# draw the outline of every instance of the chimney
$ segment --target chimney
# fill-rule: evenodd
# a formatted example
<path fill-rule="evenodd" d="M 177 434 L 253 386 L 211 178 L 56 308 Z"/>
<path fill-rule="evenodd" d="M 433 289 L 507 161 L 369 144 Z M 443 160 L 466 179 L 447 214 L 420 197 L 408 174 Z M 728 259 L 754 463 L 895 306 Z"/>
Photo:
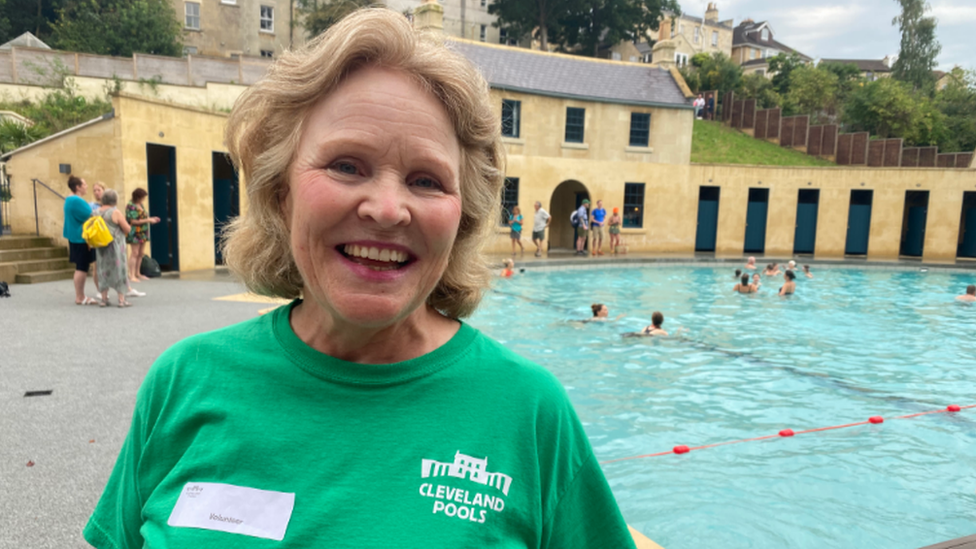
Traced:
<path fill-rule="evenodd" d="M 666 16 L 661 21 L 659 26 L 659 30 L 658 41 L 667 40 L 671 39 L 671 28 L 672 22 L 671 18 Z"/>
<path fill-rule="evenodd" d="M 707 6 L 704 19 L 706 23 L 710 23 L 717 24 L 719 19 L 719 14 L 718 9 L 716 3 L 710 2 Z"/>
<path fill-rule="evenodd" d="M 443 18 L 444 12 L 443 8 L 438 4 L 437 0 L 424 0 L 424 2 L 414 10 L 414 24 L 415 28 L 423 30 L 443 31 Z"/>
<path fill-rule="evenodd" d="M 673 40 L 663 40 L 656 42 L 652 49 L 652 65 L 666 69 L 676 66 L 675 61 L 676 45 Z"/>

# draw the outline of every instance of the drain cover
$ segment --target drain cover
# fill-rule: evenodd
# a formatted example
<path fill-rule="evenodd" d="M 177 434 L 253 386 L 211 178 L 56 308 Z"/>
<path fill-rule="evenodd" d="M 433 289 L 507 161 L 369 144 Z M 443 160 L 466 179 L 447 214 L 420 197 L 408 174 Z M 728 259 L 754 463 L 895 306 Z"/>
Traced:
<path fill-rule="evenodd" d="M 53 390 L 38 390 L 34 391 L 29 391 L 25 392 L 24 397 L 43 396 L 48 396 L 52 394 Z"/>

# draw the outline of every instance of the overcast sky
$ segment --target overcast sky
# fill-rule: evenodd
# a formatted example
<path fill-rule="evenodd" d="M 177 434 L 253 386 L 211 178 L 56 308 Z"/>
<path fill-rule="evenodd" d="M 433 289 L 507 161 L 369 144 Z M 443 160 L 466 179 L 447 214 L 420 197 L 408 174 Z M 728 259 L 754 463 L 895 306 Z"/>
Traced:
<path fill-rule="evenodd" d="M 720 20 L 733 19 L 736 26 L 745 18 L 769 22 L 777 40 L 814 58 L 869 59 L 881 59 L 886 55 L 899 53 L 900 33 L 890 22 L 900 13 L 900 4 L 894 0 L 717 0 Z M 973 56 L 976 45 L 976 0 L 930 0 L 931 12 L 938 20 L 936 35 L 942 49 L 938 60 L 940 70 L 948 70 L 957 64 L 969 69 L 976 69 L 976 61 Z M 708 0 L 680 0 L 683 10 L 689 15 L 702 16 Z"/>

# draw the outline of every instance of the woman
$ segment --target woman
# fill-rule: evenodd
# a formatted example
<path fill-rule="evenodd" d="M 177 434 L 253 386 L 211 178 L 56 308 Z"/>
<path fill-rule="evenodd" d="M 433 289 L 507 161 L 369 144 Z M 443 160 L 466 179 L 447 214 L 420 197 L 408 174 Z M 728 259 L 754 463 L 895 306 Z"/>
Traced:
<path fill-rule="evenodd" d="M 622 220 L 621 216 L 619 214 L 619 208 L 615 207 L 612 210 L 612 214 L 608 222 L 608 229 L 610 241 L 610 246 L 613 254 L 617 254 L 617 249 L 620 244 L 620 231 Z"/>
<path fill-rule="evenodd" d="M 75 305 L 97 305 L 99 301 L 86 295 L 84 288 L 91 265 L 95 260 L 95 252 L 88 245 L 82 236 L 84 223 L 91 217 L 92 213 L 91 205 L 82 197 L 87 191 L 87 182 L 83 179 L 73 175 L 68 178 L 68 184 L 71 194 L 65 199 L 63 209 L 64 214 L 63 237 L 69 242 L 69 261 L 75 264 L 75 270 L 73 274 L 73 283 L 75 291 Z M 96 291 L 98 286 L 96 277 Z"/>
<path fill-rule="evenodd" d="M 803 270 L 806 277 L 806 278 L 811 279 L 815 277 L 811 273 L 809 265 L 803 265 Z"/>
<path fill-rule="evenodd" d="M 274 547 L 576 547 L 601 543 L 607 547 L 634 547 L 628 531 L 563 387 L 552 375 L 457 319 L 473 314 L 492 275 L 480 249 L 492 238 L 504 172 L 504 154 L 494 102 L 483 78 L 467 61 L 427 34 L 417 34 L 400 13 L 370 8 L 348 16 L 297 52 L 284 52 L 264 79 L 243 92 L 228 120 L 226 139 L 230 155 L 247 183 L 249 209 L 232 223 L 224 249 L 228 265 L 250 290 L 295 301 L 245 323 L 187 339 L 165 352 L 149 371 L 137 397 L 131 430 L 103 495 L 84 533 L 96 547 L 270 547 L 263 538 L 278 540 Z"/>
<path fill-rule="evenodd" d="M 125 295 L 128 290 L 127 279 L 128 281 L 124 239 L 130 228 L 123 213 L 116 208 L 118 197 L 116 191 L 109 189 L 104 189 L 101 199 L 102 206 L 95 215 L 101 216 L 113 238 L 112 242 L 103 248 L 96 248 L 98 278 L 97 276 L 98 289 L 101 293 L 101 307 L 107 306 L 109 289 L 115 289 L 118 299 L 118 307 L 128 307 L 132 304 L 126 300 Z"/>
<path fill-rule="evenodd" d="M 740 282 L 734 286 L 734 291 L 743 294 L 753 293 L 757 290 L 749 283 L 750 276 L 745 272 L 741 277 Z"/>
<path fill-rule="evenodd" d="M 784 273 L 784 285 L 780 289 L 778 295 L 781 296 L 791 295 L 795 292 L 796 284 L 794 281 L 796 277 L 795 276 L 794 272 L 790 270 L 786 270 Z"/>
<path fill-rule="evenodd" d="M 514 262 L 511 258 L 506 258 L 503 263 L 504 266 L 500 276 L 504 278 L 511 278 L 514 274 Z"/>
<path fill-rule="evenodd" d="M 524 248 L 521 242 L 521 236 L 523 217 L 520 212 L 520 208 L 516 206 L 512 208 L 512 213 L 509 217 L 509 224 L 511 228 L 510 236 L 512 243 L 512 257 L 516 255 L 515 249 L 517 244 L 521 250 L 521 254 L 524 254 Z"/>
<path fill-rule="evenodd" d="M 591 305 L 591 309 L 593 314 L 592 318 L 581 321 L 584 322 L 598 322 L 615 321 L 620 319 L 625 316 L 623 313 L 612 319 L 609 318 L 609 308 L 604 304 L 596 303 Z"/>
<path fill-rule="evenodd" d="M 92 192 L 94 199 L 90 204 L 93 214 L 99 211 L 102 205 L 101 200 L 105 188 L 103 182 L 96 182 L 92 188 Z"/>
<path fill-rule="evenodd" d="M 648 336 L 667 336 L 669 335 L 667 331 L 663 330 L 662 326 L 665 318 L 661 312 L 655 311 L 652 315 L 652 324 L 646 327 L 642 332 L 643 335 Z"/>
<path fill-rule="evenodd" d="M 148 194 L 146 190 L 141 188 L 137 188 L 132 192 L 131 200 L 126 207 L 126 218 L 132 228 L 125 241 L 130 244 L 130 252 L 128 260 L 128 270 L 131 282 L 138 282 L 150 279 L 140 274 L 140 269 L 145 250 L 145 246 L 149 239 L 149 226 L 160 221 L 160 217 L 149 217 L 143 204 L 144 200 Z"/>
<path fill-rule="evenodd" d="M 747 261 L 747 263 L 744 267 L 745 270 L 755 270 L 756 268 L 756 259 L 754 256 L 750 256 Z"/>
<path fill-rule="evenodd" d="M 761 283 L 761 278 L 759 274 L 760 273 L 754 273 L 752 276 L 752 285 L 754 289 L 754 291 L 758 291 L 762 284 Z"/>

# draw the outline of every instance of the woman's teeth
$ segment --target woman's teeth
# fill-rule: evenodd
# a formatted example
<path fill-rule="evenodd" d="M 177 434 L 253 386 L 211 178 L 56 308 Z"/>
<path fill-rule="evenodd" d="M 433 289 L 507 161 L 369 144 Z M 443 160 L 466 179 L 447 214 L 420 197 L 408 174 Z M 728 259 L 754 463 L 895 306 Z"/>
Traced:
<path fill-rule="evenodd" d="M 370 247 L 355 245 L 345 245 L 343 250 L 346 255 L 353 257 L 357 257 L 381 262 L 402 263 L 407 261 L 408 256 L 405 252 L 389 249 L 382 249 L 375 247 Z"/>

